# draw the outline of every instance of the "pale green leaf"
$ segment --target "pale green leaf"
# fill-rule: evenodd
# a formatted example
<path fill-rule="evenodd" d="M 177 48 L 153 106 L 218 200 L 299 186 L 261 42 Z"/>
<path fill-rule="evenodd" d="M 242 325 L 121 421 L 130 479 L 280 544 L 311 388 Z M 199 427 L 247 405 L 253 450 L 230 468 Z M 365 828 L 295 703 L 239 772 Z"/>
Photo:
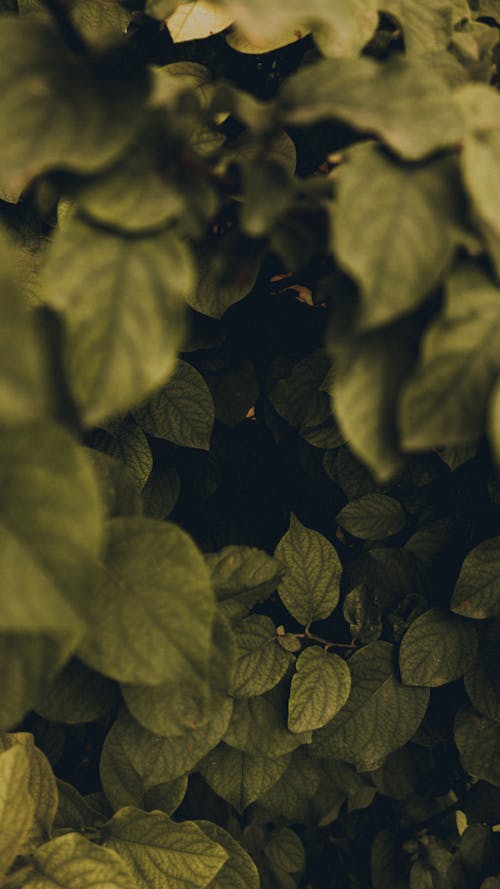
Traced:
<path fill-rule="evenodd" d="M 425 450 L 435 447 L 474 443 L 483 433 L 486 423 L 489 395 L 499 369 L 500 329 L 500 290 L 480 266 L 472 261 L 458 266 L 447 282 L 446 301 L 442 310 L 427 328 L 422 343 L 419 364 L 404 389 L 400 405 L 400 426 L 404 448 L 410 450 Z"/>
<path fill-rule="evenodd" d="M 382 64 L 364 57 L 357 59 L 326 60 L 303 68 L 298 73 L 287 79 L 281 90 L 279 101 L 283 121 L 290 125 L 307 126 L 321 120 L 336 119 L 364 133 L 374 134 L 405 159 L 413 161 L 419 160 L 443 148 L 458 145 L 463 135 L 464 123 L 459 107 L 454 104 L 451 92 L 445 81 L 422 60 L 411 61 L 398 57 Z"/>
<path fill-rule="evenodd" d="M 106 795 L 115 808 L 132 804 L 141 805 L 141 795 L 152 788 L 175 780 L 193 769 L 202 758 L 216 746 L 227 730 L 232 712 L 232 700 L 220 697 L 213 706 L 210 721 L 202 727 L 174 737 L 162 737 L 146 730 L 126 713 L 121 713 L 106 737 L 100 764 L 101 779 Z"/>
<path fill-rule="evenodd" d="M 411 56 L 425 54 L 431 51 L 443 50 L 447 48 L 452 35 L 453 15 L 453 0 L 426 0 L 425 4 L 417 0 L 381 0 L 379 8 L 396 20 L 402 28 L 406 53 Z"/>
<path fill-rule="evenodd" d="M 97 429 L 92 433 L 91 446 L 99 451 L 115 458 L 126 466 L 136 485 L 139 492 L 143 489 L 152 470 L 153 460 L 150 446 L 146 436 L 141 428 L 129 416 L 123 420 L 119 420 L 108 423 L 105 429 Z"/>
<path fill-rule="evenodd" d="M 388 754 L 404 745 L 416 732 L 425 714 L 429 699 L 429 689 L 403 686 L 396 676 L 394 666 L 394 647 L 386 642 L 376 641 L 359 650 L 350 658 L 348 663 L 351 673 L 351 692 L 347 702 L 339 713 L 323 728 L 314 735 L 311 749 L 314 754 L 322 757 L 333 755 L 348 762 L 353 762 L 360 771 L 369 771 L 377 768 Z"/>
<path fill-rule="evenodd" d="M 43 842 L 50 837 L 58 806 L 58 794 L 55 777 L 51 766 L 46 757 L 39 748 L 35 746 L 33 735 L 24 732 L 0 736 L 0 751 L 7 751 L 12 747 L 21 746 L 27 755 L 28 765 L 27 779 L 29 794 L 34 805 L 34 815 L 28 837 L 30 844 Z"/>
<path fill-rule="evenodd" d="M 351 674 L 347 663 L 340 657 L 317 647 L 310 647 L 303 651 L 296 661 L 296 672 L 292 679 L 288 709 L 288 727 L 291 732 L 301 732 L 318 729 L 330 721 L 341 709 L 348 699 L 351 686 Z"/>
<path fill-rule="evenodd" d="M 275 626 L 269 617 L 261 615 L 250 615 L 234 627 L 236 646 L 236 652 L 234 668 L 231 686 L 231 693 L 237 697 L 251 697 L 260 695 L 273 688 L 285 674 L 292 659 L 291 655 L 278 645 Z"/>
<path fill-rule="evenodd" d="M 500 537 L 494 537 L 484 541 L 470 551 L 463 562 L 461 569 L 450 604 L 452 610 L 461 616 L 477 619 L 483 619 L 493 617 L 500 617 Z"/>
<path fill-rule="evenodd" d="M 134 417 L 141 427 L 150 435 L 164 439 L 180 446 L 208 450 L 214 422 L 214 407 L 211 393 L 201 374 L 187 362 L 179 360 L 166 386 L 157 392 L 142 406 L 134 411 Z"/>
<path fill-rule="evenodd" d="M 0 511 L 0 573 L 2 580 L 0 599 L 1 673 L 4 682 L 0 718 L 0 726 L 7 728 L 20 721 L 27 709 L 34 705 L 42 690 L 73 652 L 84 630 L 79 611 L 85 614 L 84 600 L 88 586 L 93 584 L 95 563 L 100 551 L 103 525 L 97 486 L 90 466 L 80 448 L 67 432 L 49 423 L 43 427 L 36 425 L 3 431 L 0 443 L 0 486 L 3 493 Z"/>
<path fill-rule="evenodd" d="M 216 793 L 231 804 L 240 814 L 253 802 L 263 795 L 284 773 L 288 764 L 288 756 L 272 757 L 250 754 L 221 743 L 217 748 L 207 755 L 200 765 L 199 770 L 206 781 Z"/>
<path fill-rule="evenodd" d="M 362 539 L 373 540 L 384 539 L 398 533 L 406 525 L 406 516 L 400 503 L 394 498 L 375 493 L 366 495 L 347 504 L 337 515 L 337 523 L 354 536 Z"/>
<path fill-rule="evenodd" d="M 265 552 L 252 547 L 231 545 L 223 548 L 220 552 L 207 554 L 206 559 L 211 572 L 213 585 L 219 602 L 231 599 L 241 602 L 249 608 L 268 598 L 276 588 L 283 571 L 279 563 Z"/>
<path fill-rule="evenodd" d="M 232 22 L 234 18 L 232 10 L 221 3 L 210 0 L 194 0 L 194 2 L 185 2 L 180 4 L 167 20 L 167 25 L 174 42 L 181 42 L 189 40 L 203 39 L 226 29 Z"/>
<path fill-rule="evenodd" d="M 91 629 L 79 649 L 79 656 L 88 665 L 112 678 L 135 684 L 155 685 L 193 675 L 203 675 L 209 659 L 215 604 L 208 570 L 201 555 L 190 537 L 174 524 L 139 517 L 111 519 L 108 525 L 108 547 L 99 581 L 87 592 L 86 612 Z"/>
<path fill-rule="evenodd" d="M 230 47 L 238 52 L 253 55 L 260 55 L 293 44 L 307 36 L 311 32 L 307 29 L 288 27 L 281 32 L 273 34 L 271 38 L 260 35 L 257 42 L 253 42 L 246 37 L 237 27 L 233 27 L 225 36 L 226 41 Z"/>
<path fill-rule="evenodd" d="M 51 722 L 74 724 L 91 722 L 107 715 L 116 703 L 118 698 L 117 687 L 105 677 L 100 674 L 90 670 L 77 659 L 73 658 L 51 682 L 46 692 L 36 703 L 34 709 L 42 716 Z"/>
<path fill-rule="evenodd" d="M 215 877 L 209 884 L 209 889 L 259 889 L 260 885 L 259 876 L 256 866 L 246 850 L 225 830 L 217 824 L 209 821 L 196 821 L 195 824 L 213 841 L 218 843 L 227 853 L 229 857 Z"/>
<path fill-rule="evenodd" d="M 403 638 L 400 649 L 399 661 L 402 681 L 405 685 L 437 687 L 453 681 L 463 675 L 474 659 L 477 648 L 477 635 L 475 625 L 467 620 L 436 608 L 432 608 L 422 614 L 413 621 Z"/>
<path fill-rule="evenodd" d="M 118 854 L 94 843 L 77 833 L 69 833 L 53 839 L 36 850 L 32 859 L 33 869 L 23 876 L 22 889 L 97 889 L 137 889 L 131 870 Z"/>
<path fill-rule="evenodd" d="M 72 391 L 86 424 L 95 425 L 111 416 L 138 403 L 163 384 L 172 372 L 184 332 L 183 302 L 194 286 L 193 268 L 186 245 L 170 231 L 131 240 L 103 230 L 94 229 L 73 216 L 54 237 L 44 272 L 44 292 L 46 302 L 63 316 L 66 328 L 64 359 Z"/>
<path fill-rule="evenodd" d="M 336 176 L 338 192 L 332 208 L 333 239 L 332 247 L 340 265 L 359 285 L 361 293 L 359 320 L 363 328 L 385 324 L 413 310 L 426 299 L 445 273 L 454 252 L 460 218 L 457 197 L 459 186 L 456 166 L 450 158 L 439 158 L 419 167 L 399 164 L 382 152 L 375 143 L 361 143 L 350 149 Z"/>
<path fill-rule="evenodd" d="M 121 153 L 134 136 L 142 120 L 142 106 L 147 93 L 147 79 L 144 72 L 115 57 L 107 59 L 72 53 L 64 44 L 56 29 L 45 23 L 5 17 L 2 21 L 0 40 L 0 91 L 3 97 L 0 119 L 0 161 L 3 182 L 8 189 L 21 189 L 37 175 L 54 167 L 90 173 L 106 165 Z"/>
<path fill-rule="evenodd" d="M 500 724 L 481 715 L 471 708 L 463 707 L 457 714 L 454 726 L 454 732 L 455 742 L 459 751 L 463 768 L 474 778 L 488 782 L 496 786 L 500 786 Z"/>
<path fill-rule="evenodd" d="M 264 849 L 264 853 L 273 867 L 277 867 L 289 873 L 300 873 L 305 867 L 306 862 L 304 846 L 296 833 L 289 828 L 284 827 L 274 831 Z"/>
<path fill-rule="evenodd" d="M 29 778 L 30 758 L 25 747 L 20 745 L 15 745 L 0 753 L 0 822 L 2 826 L 0 833 L 0 880 L 4 876 L 17 856 L 23 849 L 31 831 L 34 818 L 35 804 L 29 790 Z"/>
<path fill-rule="evenodd" d="M 340 560 L 334 547 L 323 535 L 302 525 L 292 513 L 289 530 L 277 545 L 274 556 L 286 569 L 285 576 L 278 586 L 278 592 L 283 603 L 290 613 L 301 623 L 306 626 L 315 621 L 327 618 L 338 604 L 342 568 Z"/>
<path fill-rule="evenodd" d="M 286 715 L 278 700 L 274 700 L 272 696 L 245 698 L 235 700 L 231 721 L 223 739 L 225 744 L 253 755 L 274 756 L 282 756 L 290 752 L 301 744 L 310 742 L 311 736 L 307 730 L 298 735 L 288 731 L 286 724 Z"/>
<path fill-rule="evenodd" d="M 180 0 L 146 0 L 146 10 L 147 14 L 161 20 L 165 20 L 175 9 L 179 4 Z"/>
<path fill-rule="evenodd" d="M 139 889 L 150 889 L 154 887 L 165 889 L 205 889 L 227 860 L 228 855 L 221 845 L 213 841 L 193 822 L 176 823 L 163 813 L 158 812 L 146 813 L 132 807 L 126 807 L 119 812 L 102 828 L 106 847 L 117 851 L 130 868 Z"/>
<path fill-rule="evenodd" d="M 46 382 L 46 372 L 43 362 L 41 344 L 38 340 L 33 316 L 24 305 L 22 295 L 15 279 L 14 268 L 14 245 L 7 241 L 0 230 L 0 282 L 2 301 L 0 331 L 0 418 L 2 425 L 32 422 L 41 418 L 47 405 Z"/>

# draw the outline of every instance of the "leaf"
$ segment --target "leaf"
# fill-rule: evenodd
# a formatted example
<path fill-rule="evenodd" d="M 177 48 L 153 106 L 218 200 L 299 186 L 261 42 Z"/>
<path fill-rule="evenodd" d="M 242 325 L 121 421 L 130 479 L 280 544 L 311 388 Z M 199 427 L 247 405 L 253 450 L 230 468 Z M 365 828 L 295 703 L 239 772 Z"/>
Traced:
<path fill-rule="evenodd" d="M 52 424 L 36 425 L 3 430 L 0 441 L 0 487 L 2 494 L 0 513 L 0 574 L 2 578 L 0 597 L 0 671 L 4 682 L 0 715 L 0 726 L 6 728 L 19 722 L 30 707 L 34 705 L 42 690 L 69 658 L 84 631 L 80 610 L 84 612 L 84 599 L 88 585 L 93 583 L 95 562 L 100 552 L 103 527 L 98 491 L 92 471 L 81 450 L 68 433 Z"/>
<path fill-rule="evenodd" d="M 318 350 L 306 358 L 293 365 L 288 376 L 282 377 L 272 389 L 270 395 L 270 401 L 277 412 L 290 426 L 300 428 L 302 434 L 311 427 L 316 427 L 329 419 L 331 414 L 328 395 L 321 389 L 321 385 L 330 367 L 330 360 L 322 350 Z"/>
<path fill-rule="evenodd" d="M 464 681 L 466 691 L 474 707 L 484 716 L 500 723 L 500 663 L 498 653 L 500 649 L 499 644 L 499 624 L 495 620 L 487 623 L 480 635 L 477 655 L 474 661 L 465 672 Z"/>
<path fill-rule="evenodd" d="M 319 786 L 322 774 L 317 763 L 311 760 L 300 747 L 290 755 L 288 766 L 282 776 L 259 800 L 260 805 L 273 816 L 273 821 L 277 818 L 284 819 L 289 823 L 308 823 L 310 816 L 310 804 Z"/>
<path fill-rule="evenodd" d="M 206 241 L 197 248 L 196 256 L 198 269 L 197 285 L 191 288 L 185 299 L 191 307 L 202 314 L 219 320 L 231 306 L 240 301 L 250 293 L 254 286 L 260 269 L 262 249 L 258 241 L 246 239 L 240 243 L 231 242 L 228 247 L 222 238 L 222 244 Z M 233 273 L 237 267 L 237 274 Z"/>
<path fill-rule="evenodd" d="M 98 583 L 87 592 L 86 611 L 91 629 L 79 649 L 79 657 L 92 668 L 120 681 L 136 684 L 155 685 L 193 675 L 202 676 L 208 662 L 214 614 L 214 600 L 208 572 L 203 559 L 190 537 L 176 525 L 139 517 L 111 519 L 108 526 L 108 548 L 104 567 Z"/>
<path fill-rule="evenodd" d="M 234 17 L 231 8 L 227 8 L 224 4 L 218 3 L 211 0 L 194 0 L 194 2 L 180 3 L 167 20 L 167 26 L 174 43 L 190 40 L 203 39 L 226 29 L 232 22 Z"/>
<path fill-rule="evenodd" d="M 66 327 L 64 360 L 72 392 L 87 425 L 93 426 L 146 398 L 165 381 L 173 371 L 184 330 L 182 302 L 194 285 L 191 260 L 185 244 L 170 231 L 132 240 L 120 237 L 107 231 L 95 229 L 73 216 L 52 241 L 44 271 L 44 292 L 46 302 L 63 316 Z"/>
<path fill-rule="evenodd" d="M 396 499 L 380 494 L 368 494 L 347 504 L 337 515 L 337 523 L 354 536 L 362 539 L 371 540 L 385 539 L 398 533 L 406 525 L 406 517 L 402 506 Z"/>
<path fill-rule="evenodd" d="M 0 419 L 2 425 L 32 422 L 42 418 L 47 406 L 46 375 L 40 342 L 37 337 L 33 313 L 29 313 L 25 305 L 14 275 L 13 261 L 14 247 L 3 235 L 0 230 L 0 247 L 2 310 L 0 329 Z"/>
<path fill-rule="evenodd" d="M 228 853 L 228 858 L 214 879 L 209 885 L 211 889 L 259 889 L 260 885 L 259 876 L 256 866 L 244 848 L 225 830 L 217 824 L 204 820 L 194 822 L 211 840 L 218 843 Z"/>
<path fill-rule="evenodd" d="M 141 427 L 150 435 L 164 439 L 180 446 L 209 450 L 214 420 L 214 406 L 210 391 L 202 376 L 196 369 L 186 362 L 179 360 L 166 386 L 152 396 L 147 403 L 134 411 L 134 417 Z"/>
<path fill-rule="evenodd" d="M 376 834 L 371 850 L 370 860 L 373 889 L 407 889 L 408 883 L 405 876 L 408 869 L 403 851 L 396 836 L 387 829 L 383 829 Z"/>
<path fill-rule="evenodd" d="M 141 124 L 148 83 L 144 70 L 115 55 L 89 56 L 85 54 L 76 54 L 67 49 L 56 30 L 43 22 L 33 22 L 28 19 L 3 18 L 0 38 L 0 91 L 4 98 L 0 120 L 0 162 L 3 184 L 14 191 L 24 188 L 34 177 L 54 167 L 88 174 L 105 166 L 121 153 L 134 136 Z"/>
<path fill-rule="evenodd" d="M 311 739 L 310 732 L 306 730 L 298 736 L 287 729 L 286 722 L 286 717 L 278 701 L 271 697 L 260 697 L 236 699 L 230 724 L 223 738 L 225 744 L 250 754 L 272 757 L 285 755 L 293 750 L 302 743 L 309 743 Z"/>
<path fill-rule="evenodd" d="M 292 513 L 289 530 L 277 545 L 274 557 L 285 566 L 286 571 L 284 579 L 278 584 L 278 592 L 283 603 L 288 610 L 299 622 L 306 626 L 315 621 L 327 618 L 336 607 L 339 597 L 339 587 L 342 568 L 340 560 L 334 547 L 323 535 L 302 525 Z"/>
<path fill-rule="evenodd" d="M 477 619 L 484 619 L 490 617 L 500 617 L 500 581 L 498 568 L 500 560 L 500 535 L 484 541 L 470 551 L 463 562 L 450 605 L 452 611 L 465 617 Z"/>
<path fill-rule="evenodd" d="M 35 746 L 33 736 L 25 732 L 0 736 L 0 751 L 5 752 L 14 747 L 22 747 L 27 756 L 27 783 L 30 799 L 34 805 L 34 810 L 31 814 L 31 824 L 28 838 L 30 844 L 39 844 L 50 837 L 58 806 L 58 794 L 55 776 L 47 759 L 40 749 Z M 28 805 L 28 811 L 31 811 L 31 805 Z"/>
<path fill-rule="evenodd" d="M 285 674 L 291 662 L 291 655 L 279 646 L 276 639 L 276 630 L 270 618 L 262 615 L 250 615 L 234 627 L 236 646 L 236 655 L 231 687 L 231 693 L 236 697 L 253 697 L 263 694 L 275 686 Z"/>
<path fill-rule="evenodd" d="M 500 724 L 480 715 L 471 708 L 464 707 L 457 712 L 454 727 L 454 735 L 463 768 L 474 778 L 486 781 L 496 786 L 500 786 Z"/>
<path fill-rule="evenodd" d="M 492 390 L 488 410 L 488 433 L 496 464 L 500 466 L 500 379 L 497 379 Z"/>
<path fill-rule="evenodd" d="M 35 711 L 49 721 L 60 723 L 75 724 L 94 721 L 109 714 L 116 702 L 118 697 L 116 686 L 105 677 L 88 669 L 78 659 L 73 658 L 54 679 L 43 696 L 35 703 Z"/>
<path fill-rule="evenodd" d="M 57 815 L 53 826 L 57 829 L 61 828 L 66 829 L 71 828 L 82 833 L 82 828 L 91 826 L 107 819 L 101 815 L 99 810 L 92 805 L 90 800 L 81 796 L 74 786 L 57 778 L 56 780 L 59 800 Z"/>
<path fill-rule="evenodd" d="M 2 830 L 0 834 L 0 879 L 6 874 L 14 860 L 24 847 L 30 833 L 34 817 L 35 805 L 29 791 L 29 758 L 26 749 L 20 745 L 15 745 L 0 753 L 0 821 L 2 825 Z"/>
<path fill-rule="evenodd" d="M 97 44 L 112 39 L 116 39 L 124 35 L 131 20 L 131 13 L 120 6 L 118 0 L 110 0 L 104 3 L 100 0 L 76 0 L 71 8 L 72 18 L 77 28 L 86 39 Z"/>
<path fill-rule="evenodd" d="M 344 57 L 357 55 L 373 34 L 377 25 L 377 10 L 375 0 L 311 0 L 307 7 L 298 0 L 291 0 L 285 6 L 276 5 L 270 6 L 263 0 L 241 0 L 236 4 L 230 4 L 234 9 L 238 29 L 251 43 L 258 44 L 282 39 L 282 33 L 294 28 L 298 37 L 304 37 L 310 27 L 313 31 L 314 37 L 324 55 L 335 57 Z"/>
<path fill-rule="evenodd" d="M 463 675 L 474 659 L 477 648 L 477 635 L 475 626 L 464 619 L 432 607 L 414 620 L 405 634 L 401 643 L 399 660 L 402 680 L 405 685 L 437 687 L 453 681 Z"/>
<path fill-rule="evenodd" d="M 142 492 L 142 498 L 145 515 L 156 519 L 164 519 L 168 517 L 174 508 L 180 495 L 181 484 L 179 475 L 175 467 L 161 464 L 154 468 Z"/>
<path fill-rule="evenodd" d="M 152 886 L 161 886 L 165 889 L 205 889 L 229 857 L 222 846 L 208 838 L 193 822 L 177 823 L 161 812 L 144 813 L 130 806 L 115 814 L 103 828 L 106 847 L 114 850 L 125 860 L 139 888 L 148 889 Z"/>
<path fill-rule="evenodd" d="M 347 702 L 339 713 L 323 728 L 314 735 L 311 750 L 314 756 L 333 756 L 355 764 L 359 771 L 369 771 L 378 768 L 388 754 L 404 745 L 416 732 L 425 714 L 429 699 L 429 690 L 425 688 L 411 688 L 400 683 L 394 674 L 394 647 L 386 642 L 376 641 L 362 648 L 350 658 L 348 663 L 351 674 L 351 692 Z"/>
<path fill-rule="evenodd" d="M 380 8 L 394 18 L 402 28 L 406 53 L 410 56 L 425 54 L 431 51 L 446 50 L 452 36 L 453 14 L 453 3 L 448 0 L 430 0 L 424 5 L 416 0 L 382 0 Z"/>
<path fill-rule="evenodd" d="M 225 36 L 226 41 L 230 47 L 238 52 L 247 54 L 256 55 L 270 52 L 295 43 L 305 38 L 310 32 L 308 29 L 288 28 L 268 39 L 260 34 L 257 42 L 250 41 L 237 27 L 233 27 Z"/>
<path fill-rule="evenodd" d="M 119 855 L 92 842 L 77 833 L 69 833 L 51 840 L 38 848 L 33 855 L 33 870 L 27 873 L 22 884 L 27 889 L 67 889 L 107 889 L 111 886 L 115 889 L 135 889 L 134 879 L 127 865 Z"/>
<path fill-rule="evenodd" d="M 266 553 L 253 547 L 230 545 L 215 553 L 210 553 L 205 557 L 211 573 L 212 581 L 218 601 L 225 601 L 231 599 L 241 602 L 249 608 L 268 598 L 277 587 L 279 580 L 283 573 L 282 569 L 278 562 Z"/>
<path fill-rule="evenodd" d="M 261 797 L 285 772 L 288 762 L 288 756 L 283 756 L 276 758 L 250 754 L 225 745 L 221 743 L 217 748 L 207 755 L 200 765 L 199 769 L 202 775 L 212 789 L 220 796 L 227 801 L 241 814 L 253 802 Z"/>
<path fill-rule="evenodd" d="M 146 0 L 146 10 L 147 14 L 161 20 L 165 20 L 175 9 L 179 4 L 179 0 Z"/>
<path fill-rule="evenodd" d="M 191 771 L 204 756 L 218 744 L 228 728 L 232 711 L 232 701 L 227 697 L 219 697 L 217 704 L 213 706 L 209 722 L 198 729 L 187 731 L 180 735 L 168 738 L 151 733 L 141 726 L 126 713 L 122 712 L 106 737 L 100 764 L 100 774 L 104 790 L 112 805 L 118 808 L 124 805 L 141 805 L 144 793 L 154 787 L 173 781 Z"/>
<path fill-rule="evenodd" d="M 119 459 L 92 448 L 86 448 L 85 453 L 93 468 L 104 509 L 107 518 L 129 515 L 136 515 L 142 513 L 140 495 L 135 481 L 130 471 Z M 108 444 L 109 440 L 103 430 L 103 438 Z M 97 437 L 98 441 L 100 436 L 98 431 Z"/>
<path fill-rule="evenodd" d="M 410 450 L 428 450 L 434 447 L 459 445 L 475 443 L 485 429 L 489 395 L 498 372 L 497 350 L 500 344 L 500 290 L 478 264 L 470 261 L 458 266 L 448 280 L 444 308 L 427 329 L 422 342 L 419 364 L 405 387 L 400 404 L 399 419 L 404 449 Z"/>
<path fill-rule="evenodd" d="M 149 443 L 142 429 L 131 418 L 127 417 L 122 421 L 117 421 L 107 424 L 106 429 L 98 429 L 93 432 L 91 441 L 92 447 L 119 460 L 127 467 L 139 491 L 143 489 L 152 470 L 153 460 Z"/>
<path fill-rule="evenodd" d="M 456 197 L 459 187 L 456 167 L 450 158 L 440 158 L 418 167 L 399 164 L 383 153 L 374 142 L 359 144 L 348 151 L 345 164 L 340 165 L 336 179 L 338 186 L 337 198 L 332 207 L 332 248 L 341 267 L 359 284 L 361 295 L 359 323 L 365 328 L 386 324 L 413 310 L 426 300 L 445 272 L 454 252 L 460 218 Z M 367 207 L 376 207 L 376 212 L 368 212 Z"/>
<path fill-rule="evenodd" d="M 288 711 L 288 727 L 291 732 L 302 732 L 321 728 L 334 717 L 348 700 L 351 684 L 351 676 L 348 665 L 341 657 L 316 647 L 311 647 L 304 650 L 299 656 L 296 663 L 296 672 L 292 679 Z"/>
<path fill-rule="evenodd" d="M 240 214 L 240 223 L 242 231 L 254 239 L 264 237 L 273 230 L 278 220 L 285 212 L 292 198 L 292 182 L 283 165 L 269 160 L 245 164 L 242 169 L 243 201 Z"/>
<path fill-rule="evenodd" d="M 376 135 L 397 154 L 409 161 L 421 160 L 440 149 L 458 145 L 463 135 L 463 118 L 445 81 L 422 60 L 409 61 L 403 58 L 394 58 L 381 64 L 365 57 L 356 59 L 328 59 L 306 67 L 286 80 L 279 94 L 279 107 L 284 125 L 308 126 L 321 120 L 335 119 L 364 133 Z"/>
<path fill-rule="evenodd" d="M 303 844 L 295 832 L 287 827 L 284 827 L 274 831 L 264 849 L 264 853 L 273 867 L 277 867 L 289 873 L 300 873 L 305 867 L 306 862 Z"/>
<path fill-rule="evenodd" d="M 381 633 L 382 627 L 381 610 L 375 596 L 367 585 L 361 584 L 352 589 L 345 597 L 343 608 L 343 616 L 349 624 L 349 629 L 353 639 L 358 639 L 362 642 L 367 643 L 377 640 Z"/>

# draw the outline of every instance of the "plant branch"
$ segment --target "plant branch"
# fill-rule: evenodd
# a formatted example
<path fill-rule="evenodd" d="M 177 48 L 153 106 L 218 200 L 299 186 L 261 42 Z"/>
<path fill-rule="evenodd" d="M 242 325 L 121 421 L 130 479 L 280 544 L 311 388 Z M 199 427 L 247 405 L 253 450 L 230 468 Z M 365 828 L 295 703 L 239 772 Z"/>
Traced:
<path fill-rule="evenodd" d="M 54 19 L 64 40 L 69 48 L 74 52 L 78 54 L 83 54 L 87 52 L 87 44 L 72 22 L 67 4 L 67 0 L 41 0 Z"/>
<path fill-rule="evenodd" d="M 334 647 L 352 649 L 355 647 L 355 640 L 352 640 L 351 643 L 342 643 L 332 642 L 310 632 L 309 627 L 306 627 L 304 633 L 293 633 L 294 636 L 299 639 L 303 638 L 320 643 L 321 644 L 328 648 Z"/>

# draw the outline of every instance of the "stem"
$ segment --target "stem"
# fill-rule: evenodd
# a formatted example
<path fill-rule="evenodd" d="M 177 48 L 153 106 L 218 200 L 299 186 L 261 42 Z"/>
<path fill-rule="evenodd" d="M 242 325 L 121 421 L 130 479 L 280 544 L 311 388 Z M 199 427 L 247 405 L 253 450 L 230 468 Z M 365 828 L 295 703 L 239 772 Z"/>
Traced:
<path fill-rule="evenodd" d="M 72 51 L 78 54 L 83 54 L 87 52 L 87 45 L 80 33 L 76 29 L 71 19 L 66 0 L 41 0 L 53 17 L 59 29 L 59 30 L 67 45 Z"/>
<path fill-rule="evenodd" d="M 297 639 L 305 638 L 309 640 L 317 642 L 323 645 L 327 648 L 335 647 L 340 648 L 353 649 L 355 646 L 355 640 L 352 640 L 351 643 L 342 643 L 332 642 L 310 632 L 309 627 L 306 627 L 304 633 L 295 633 L 293 634 Z"/>

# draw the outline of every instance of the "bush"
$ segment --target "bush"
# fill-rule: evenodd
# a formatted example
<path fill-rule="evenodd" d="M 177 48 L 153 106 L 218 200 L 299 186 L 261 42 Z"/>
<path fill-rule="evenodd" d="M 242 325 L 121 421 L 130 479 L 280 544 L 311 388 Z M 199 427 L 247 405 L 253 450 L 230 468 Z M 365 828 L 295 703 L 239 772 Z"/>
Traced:
<path fill-rule="evenodd" d="M 276 889 L 336 887 L 340 889 L 498 889 L 500 809 L 500 279 L 500 98 L 496 89 L 500 18 L 499 0 L 281 0 L 199 0 L 180 4 L 174 0 L 1 0 L 0 9 L 0 179 L 2 320 L 0 325 L 1 513 L 0 886 L 33 889 Z"/>

